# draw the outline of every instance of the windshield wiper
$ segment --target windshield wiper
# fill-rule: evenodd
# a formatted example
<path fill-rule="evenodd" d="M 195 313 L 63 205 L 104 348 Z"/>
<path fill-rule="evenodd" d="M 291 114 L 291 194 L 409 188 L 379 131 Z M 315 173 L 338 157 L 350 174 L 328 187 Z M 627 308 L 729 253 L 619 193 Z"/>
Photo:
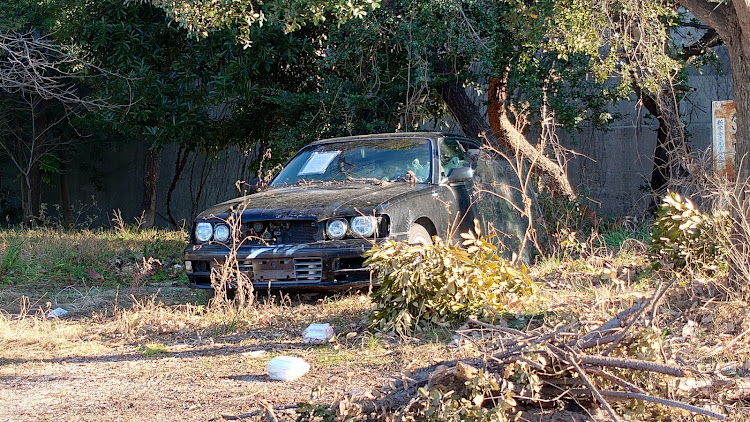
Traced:
<path fill-rule="evenodd" d="M 359 178 L 348 176 L 345 181 L 352 182 L 367 182 L 377 184 L 381 184 L 387 181 L 372 177 L 363 177 Z"/>

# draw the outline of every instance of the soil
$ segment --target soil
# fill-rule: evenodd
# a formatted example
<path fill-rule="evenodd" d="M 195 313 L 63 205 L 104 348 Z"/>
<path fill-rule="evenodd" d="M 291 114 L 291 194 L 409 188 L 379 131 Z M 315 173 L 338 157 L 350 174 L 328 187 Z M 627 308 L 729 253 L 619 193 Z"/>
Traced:
<path fill-rule="evenodd" d="M 281 321 L 260 324 L 254 329 L 239 329 L 229 334 L 206 337 L 210 329 L 187 328 L 178 331 L 141 328 L 135 338 L 128 339 L 112 334 L 108 325 L 116 324 L 114 317 L 94 318 L 106 303 L 112 304 L 115 296 L 123 297 L 128 292 L 103 290 L 87 296 L 88 308 L 78 303 L 54 303 L 51 307 L 75 308 L 75 312 L 59 321 L 48 322 L 40 318 L 40 324 L 57 324 L 81 330 L 80 338 L 55 344 L 30 328 L 28 343 L 9 337 L 0 341 L 0 421 L 111 421 L 174 420 L 195 421 L 218 420 L 259 411 L 265 403 L 275 407 L 292 405 L 315 398 L 318 402 L 329 403 L 341 395 L 362 396 L 388 383 L 388 377 L 399 375 L 410 366 L 452 357 L 446 345 L 427 340 L 421 345 L 404 345 L 389 349 L 387 339 L 374 344 L 367 330 L 362 327 L 356 309 L 336 315 L 326 314 L 326 304 L 336 303 L 328 299 L 309 300 L 271 309 L 277 312 L 299 313 L 310 322 L 334 320 L 339 340 L 323 345 L 307 345 L 302 341 L 300 323 L 285 324 Z M 291 382 L 271 381 L 264 367 L 271 358 L 279 355 L 299 356 L 311 364 L 309 374 Z M 0 292 L 0 308 L 9 312 L 4 323 L 18 316 L 18 287 Z M 180 287 L 162 298 L 168 301 L 178 295 L 190 297 L 196 293 Z M 295 420 L 296 414 L 291 410 L 276 412 L 279 420 Z M 30 303 L 45 303 L 37 291 Z M 265 420 L 265 414 L 250 419 Z"/>
<path fill-rule="evenodd" d="M 0 373 L 0 419 L 12 421 L 67 420 L 221 420 L 223 415 L 238 415 L 259 409 L 263 400 L 273 406 L 294 404 L 310 399 L 313 389 L 322 384 L 331 391 L 362 392 L 382 384 L 389 368 L 373 368 L 365 373 L 358 369 L 356 376 L 348 376 L 344 368 L 315 365 L 307 376 L 292 382 L 276 382 L 269 379 L 262 365 L 267 359 L 251 362 L 241 354 L 247 349 L 227 343 L 210 347 L 187 347 L 183 350 L 170 352 L 161 357 L 149 358 L 125 348 L 109 350 L 107 354 L 96 356 L 83 356 L 4 359 Z"/>

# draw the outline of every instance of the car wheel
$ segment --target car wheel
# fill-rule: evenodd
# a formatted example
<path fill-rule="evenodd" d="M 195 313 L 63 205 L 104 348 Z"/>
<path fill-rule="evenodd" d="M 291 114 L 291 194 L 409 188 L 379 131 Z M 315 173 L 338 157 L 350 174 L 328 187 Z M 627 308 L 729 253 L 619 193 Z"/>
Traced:
<path fill-rule="evenodd" d="M 427 230 L 424 226 L 414 223 L 410 228 L 408 234 L 408 243 L 415 245 L 419 244 L 424 245 L 432 245 L 432 238 Z"/>

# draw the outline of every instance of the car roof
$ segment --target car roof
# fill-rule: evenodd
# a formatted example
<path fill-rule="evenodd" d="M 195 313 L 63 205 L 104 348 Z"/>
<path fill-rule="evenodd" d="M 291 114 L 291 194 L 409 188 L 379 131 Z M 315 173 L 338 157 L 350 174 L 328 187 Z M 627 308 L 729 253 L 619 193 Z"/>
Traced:
<path fill-rule="evenodd" d="M 454 137 L 467 138 L 464 136 L 459 134 L 455 134 L 439 132 L 398 132 L 396 133 L 384 133 L 361 135 L 324 139 L 313 142 L 310 145 L 356 140 L 374 140 L 393 139 L 416 138 L 420 138 L 437 139 L 443 137 L 449 137 L 456 138 Z"/>

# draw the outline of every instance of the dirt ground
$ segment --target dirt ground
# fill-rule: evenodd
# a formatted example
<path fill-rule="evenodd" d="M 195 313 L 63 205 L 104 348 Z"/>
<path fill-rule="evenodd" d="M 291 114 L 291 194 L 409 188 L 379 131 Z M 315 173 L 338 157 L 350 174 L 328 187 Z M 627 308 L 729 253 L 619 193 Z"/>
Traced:
<path fill-rule="evenodd" d="M 229 315 L 230 323 L 217 322 L 216 315 L 195 316 L 202 311 L 200 305 L 180 311 L 152 300 L 132 304 L 120 303 L 121 311 L 106 310 L 118 298 L 127 297 L 127 291 L 99 290 L 77 297 L 66 292 L 45 295 L 31 291 L 31 303 L 39 305 L 51 297 L 58 298 L 51 306 L 75 310 L 59 320 L 48 320 L 26 311 L 27 324 L 22 326 L 14 319 L 23 309 L 19 304 L 19 289 L 0 291 L 0 306 L 8 313 L 0 332 L 0 420 L 15 421 L 105 420 L 110 421 L 170 420 L 202 421 L 246 414 L 259 410 L 264 403 L 274 406 L 294 405 L 314 397 L 325 403 L 343 395 L 364 395 L 387 383 L 389 377 L 399 375 L 406 368 L 456 356 L 442 343 L 427 339 L 418 344 L 389 347 L 389 340 L 374 338 L 361 324 L 360 315 L 370 305 L 363 295 L 334 298 L 313 296 L 283 305 L 259 305 L 254 315 Z M 272 357 L 280 355 L 299 356 L 311 364 L 311 371 L 305 376 L 293 382 L 270 381 L 264 366 Z M 338 335 L 334 342 L 318 346 L 303 344 L 301 332 L 307 322 L 332 322 Z M 158 295 L 166 302 L 201 302 L 200 292 L 177 288 Z M 292 410 L 278 413 L 279 418 L 292 421 L 296 416 Z"/>
<path fill-rule="evenodd" d="M 260 411 L 266 406 L 288 409 L 275 411 L 279 420 L 296 420 L 295 405 L 301 402 L 331 403 L 343 397 L 364 398 L 393 382 L 399 383 L 403 376 L 443 361 L 477 357 L 450 344 L 454 331 L 439 328 L 408 339 L 371 334 L 364 317 L 373 306 L 366 294 L 325 295 L 259 296 L 255 304 L 240 312 L 234 307 L 209 306 L 209 294 L 166 283 L 137 288 L 70 287 L 47 291 L 40 287 L 0 287 L 0 421 L 133 421 L 174 420 L 197 421 L 238 419 L 268 420 Z M 706 373 L 730 366 L 736 367 L 737 376 L 748 377 L 749 365 L 745 333 L 750 332 L 745 302 L 700 301 L 701 285 L 688 285 L 678 288 L 669 298 L 670 308 L 659 315 L 672 335 L 665 340 L 672 355 L 664 358 Z M 271 381 L 264 368 L 271 358 L 282 355 L 301 357 L 312 366 L 308 374 L 293 382 Z M 333 341 L 322 345 L 304 344 L 301 331 L 312 322 L 330 323 L 336 332 Z M 628 295 L 598 297 L 611 290 L 605 290 L 587 307 L 586 316 L 614 314 Z M 727 421 L 743 421 L 749 413 L 742 402 L 710 408 L 730 416 Z M 554 414 L 541 420 L 588 420 L 584 414 Z M 71 312 L 59 319 L 44 317 L 48 310 L 59 306 Z M 573 299 L 554 296 L 552 291 L 544 294 L 566 303 Z M 562 306 L 551 302 L 549 309 Z M 521 420 L 540 420 L 535 416 Z"/>

